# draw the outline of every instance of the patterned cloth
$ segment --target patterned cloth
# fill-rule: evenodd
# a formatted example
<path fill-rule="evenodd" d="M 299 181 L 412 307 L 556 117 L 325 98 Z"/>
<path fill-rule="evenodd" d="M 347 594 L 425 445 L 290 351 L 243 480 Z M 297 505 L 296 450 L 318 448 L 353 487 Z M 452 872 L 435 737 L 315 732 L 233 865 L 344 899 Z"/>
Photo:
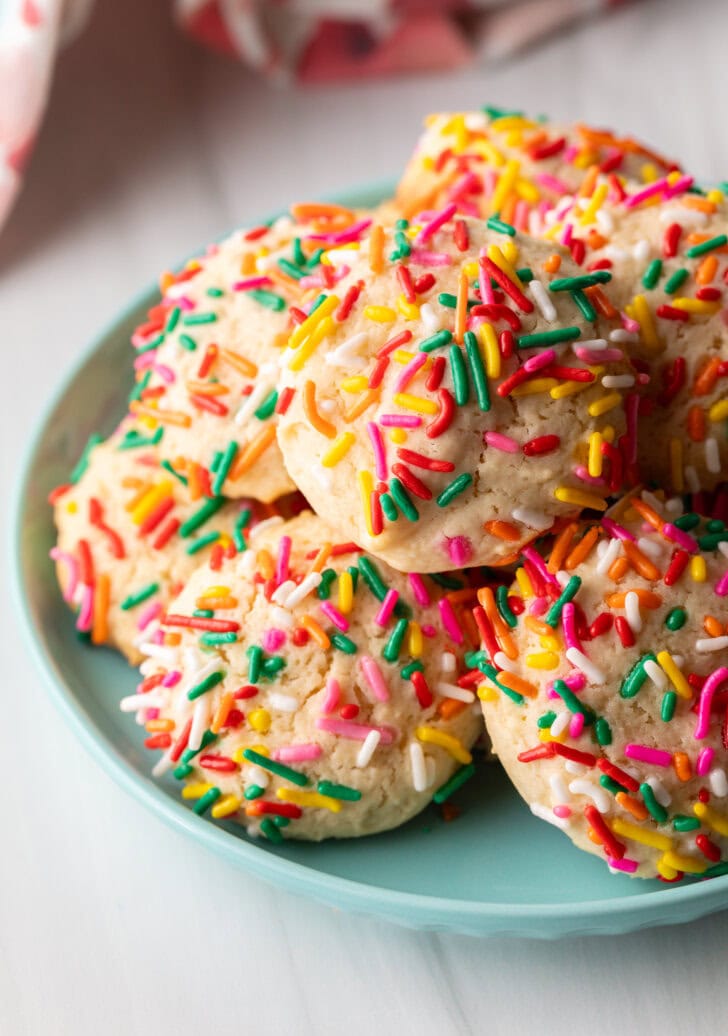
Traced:
<path fill-rule="evenodd" d="M 451 69 L 476 61 L 502 57 L 581 17 L 616 5 L 621 0 L 173 0 L 176 20 L 184 31 L 209 46 L 234 57 L 271 79 L 319 82 L 387 75 L 395 73 Z M 56 54 L 65 42 L 83 29 L 94 0 L 0 0 L 0 226 L 8 213 L 21 182 L 23 168 L 31 152 L 48 96 Z"/>

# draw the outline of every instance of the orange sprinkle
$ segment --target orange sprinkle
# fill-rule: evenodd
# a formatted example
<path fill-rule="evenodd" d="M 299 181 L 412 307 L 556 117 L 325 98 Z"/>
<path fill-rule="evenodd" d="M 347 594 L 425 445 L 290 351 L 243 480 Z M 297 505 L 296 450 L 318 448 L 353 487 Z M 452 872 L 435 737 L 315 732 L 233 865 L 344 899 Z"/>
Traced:
<path fill-rule="evenodd" d="M 459 624 L 463 627 L 467 637 L 474 649 L 480 648 L 480 634 L 471 609 L 458 609 L 456 614 Z"/>
<path fill-rule="evenodd" d="M 332 549 L 332 545 L 330 542 L 326 542 L 321 545 L 310 567 L 309 572 L 320 572 L 331 554 Z"/>
<path fill-rule="evenodd" d="M 145 729 L 148 733 L 161 732 L 171 732 L 175 727 L 175 722 L 171 719 L 156 719 L 152 720 L 148 720 L 145 725 Z"/>
<path fill-rule="evenodd" d="M 194 501 L 198 500 L 204 493 L 203 470 L 199 464 L 195 463 L 191 463 L 187 466 L 188 488 L 191 500 Z"/>
<path fill-rule="evenodd" d="M 362 393 L 359 399 L 344 415 L 344 422 L 349 423 L 353 421 L 357 418 L 371 406 L 379 400 L 381 389 L 370 389 Z"/>
<path fill-rule="evenodd" d="M 713 357 L 706 362 L 696 377 L 693 383 L 692 394 L 696 396 L 700 396 L 705 395 L 711 392 L 718 378 L 722 361 L 717 357 Z"/>
<path fill-rule="evenodd" d="M 249 469 L 275 440 L 276 436 L 276 427 L 269 423 L 248 443 L 235 462 L 229 476 L 231 480 L 236 480 Z"/>
<path fill-rule="evenodd" d="M 547 257 L 543 264 L 544 271 L 548 273 L 556 273 L 560 269 L 561 263 L 561 256 L 557 253 L 553 253 Z"/>
<path fill-rule="evenodd" d="M 468 292 L 469 284 L 467 274 L 464 268 L 461 268 L 459 275 L 458 282 L 454 333 L 455 341 L 460 345 L 463 341 L 464 335 L 467 325 L 467 314 Z"/>
<path fill-rule="evenodd" d="M 99 573 L 96 577 L 94 591 L 91 639 L 93 644 L 97 645 L 105 643 L 108 638 L 108 612 L 110 592 L 110 579 L 108 573 Z"/>
<path fill-rule="evenodd" d="M 303 390 L 303 407 L 305 415 L 311 425 L 323 435 L 330 439 L 336 438 L 336 429 L 333 424 L 321 416 L 316 407 L 315 392 L 315 385 L 313 381 L 309 379 L 304 383 Z"/>
<path fill-rule="evenodd" d="M 715 213 L 716 209 L 715 204 L 707 199 L 692 195 L 683 195 L 680 201 L 681 206 L 695 209 L 710 214 Z"/>
<path fill-rule="evenodd" d="M 641 607 L 653 610 L 657 609 L 663 604 L 663 598 L 658 593 L 641 588 L 634 588 L 622 592 L 607 594 L 604 599 L 608 607 L 613 608 L 623 608 L 625 604 L 625 598 L 627 593 L 631 592 L 637 595 Z"/>
<path fill-rule="evenodd" d="M 509 659 L 514 660 L 518 657 L 518 651 L 512 637 L 508 626 L 503 619 L 497 606 L 493 592 L 490 587 L 486 586 L 480 588 L 477 592 L 478 601 L 484 609 L 504 652 Z"/>
<path fill-rule="evenodd" d="M 564 528 L 555 541 L 548 560 L 547 568 L 550 573 L 554 574 L 562 568 L 564 560 L 578 528 L 577 523 L 571 522 Z"/>
<path fill-rule="evenodd" d="M 374 224 L 371 229 L 369 239 L 369 266 L 373 273 L 380 274 L 384 267 L 384 247 L 385 237 L 383 227 L 379 224 Z"/>
<path fill-rule="evenodd" d="M 178 646 L 181 642 L 181 634 L 178 632 L 166 632 L 164 638 L 164 642 L 165 646 Z"/>
<path fill-rule="evenodd" d="M 678 779 L 682 782 L 686 782 L 690 780 L 692 775 L 691 765 L 689 757 L 685 752 L 675 752 L 673 755 L 673 767 Z"/>
<path fill-rule="evenodd" d="M 229 596 L 209 597 L 201 597 L 196 600 L 195 607 L 199 609 L 225 610 L 237 607 L 239 603 L 237 599 L 228 595 Z"/>
<path fill-rule="evenodd" d="M 596 526 L 592 526 L 573 549 L 566 558 L 564 565 L 565 571 L 571 571 L 580 565 L 588 556 L 599 538 L 599 528 Z"/>
<path fill-rule="evenodd" d="M 647 522 L 659 532 L 666 523 L 657 512 L 642 500 L 637 498 L 630 499 L 630 506 Z"/>
<path fill-rule="evenodd" d="M 150 483 L 143 483 L 138 490 L 124 505 L 124 509 L 129 512 L 133 511 L 146 495 L 152 487 Z M 127 482 L 126 478 L 123 483 L 126 488 Z"/>
<path fill-rule="evenodd" d="M 703 621 L 704 628 L 710 637 L 717 637 L 723 635 L 724 630 L 721 622 L 716 618 L 707 614 Z"/>
<path fill-rule="evenodd" d="M 515 216 L 515 210 L 518 199 L 517 194 L 512 189 L 507 196 L 501 207 L 499 218 L 505 222 L 511 224 L 513 223 Z"/>
<path fill-rule="evenodd" d="M 467 703 L 454 698 L 442 698 L 438 704 L 437 712 L 440 717 L 446 720 L 452 719 L 463 711 L 467 707 Z"/>
<path fill-rule="evenodd" d="M 499 682 L 509 689 L 526 697 L 533 698 L 538 695 L 538 689 L 535 685 L 524 679 L 514 674 L 507 671 L 501 671 L 498 676 Z"/>
<path fill-rule="evenodd" d="M 469 587 L 454 591 L 449 591 L 446 595 L 447 599 L 454 605 L 473 601 L 476 599 L 479 592 L 475 588 Z"/>
<path fill-rule="evenodd" d="M 153 418 L 163 423 L 175 425 L 182 427 L 189 427 L 191 423 L 191 416 L 177 411 L 169 411 L 145 406 L 136 400 L 130 403 L 130 411 L 137 416 L 144 416 Z"/>
<path fill-rule="evenodd" d="M 718 266 L 718 261 L 714 255 L 708 255 L 702 261 L 696 270 L 695 277 L 696 281 L 701 285 L 707 285 L 711 283 L 715 276 Z"/>
<path fill-rule="evenodd" d="M 344 229 L 354 223 L 357 215 L 350 209 L 340 205 L 328 203 L 295 203 L 290 208 L 291 214 L 295 220 L 301 222 L 318 221 L 336 225 L 339 229 Z"/>
<path fill-rule="evenodd" d="M 275 573 L 275 563 L 270 553 L 267 549 L 263 548 L 256 553 L 256 566 L 265 580 L 272 579 Z"/>
<path fill-rule="evenodd" d="M 254 274 L 256 272 L 256 255 L 252 252 L 245 252 L 241 258 L 240 269 L 241 276 L 246 276 Z"/>
<path fill-rule="evenodd" d="M 689 438 L 694 442 L 700 442 L 704 441 L 706 433 L 706 418 L 704 410 L 699 405 L 694 405 L 689 408 L 687 419 L 687 430 Z"/>
<path fill-rule="evenodd" d="M 618 316 L 618 312 L 611 302 L 611 301 L 605 293 L 598 285 L 594 285 L 585 289 L 585 293 L 589 298 L 599 313 L 607 319 L 612 319 Z"/>
<path fill-rule="evenodd" d="M 532 615 L 527 615 L 524 620 L 525 626 L 530 630 L 541 636 L 553 636 L 554 632 L 554 629 Z"/>
<path fill-rule="evenodd" d="M 596 165 L 591 165 L 588 169 L 583 179 L 577 195 L 583 197 L 590 197 L 593 193 L 596 186 L 600 168 Z"/>
<path fill-rule="evenodd" d="M 300 618 L 300 626 L 304 628 L 318 644 L 323 650 L 327 650 L 330 646 L 330 640 L 328 636 L 315 619 L 307 614 Z"/>
<path fill-rule="evenodd" d="M 619 582 L 627 573 L 630 567 L 627 558 L 623 557 L 619 557 L 613 562 L 608 571 L 608 577 L 615 582 Z"/>
<path fill-rule="evenodd" d="M 193 380 L 188 380 L 186 386 L 188 392 L 209 397 L 223 395 L 229 393 L 229 387 L 218 382 L 204 382 Z"/>
<path fill-rule="evenodd" d="M 633 542 L 625 540 L 622 544 L 622 548 L 626 556 L 637 573 L 647 580 L 652 581 L 657 581 L 660 577 L 660 572 L 654 564 Z"/>
<path fill-rule="evenodd" d="M 646 819 L 649 813 L 643 803 L 624 792 L 618 792 L 615 797 L 620 806 L 627 811 L 636 819 L 639 821 Z"/>
<path fill-rule="evenodd" d="M 599 233 L 599 232 L 592 228 L 589 231 L 587 238 L 590 249 L 595 250 L 601 248 L 607 244 L 608 240 Z"/>
<path fill-rule="evenodd" d="M 221 348 L 219 356 L 226 362 L 237 370 L 242 376 L 252 378 L 256 376 L 258 372 L 258 366 L 238 353 L 228 348 Z"/>
<path fill-rule="evenodd" d="M 521 535 L 517 527 L 512 524 L 512 523 L 500 520 L 489 520 L 484 523 L 484 528 L 486 532 L 500 539 L 507 541 L 520 541 Z"/>
<path fill-rule="evenodd" d="M 221 699 L 212 720 L 210 727 L 211 731 L 216 735 L 220 731 L 225 724 L 235 701 L 233 692 L 226 692 Z"/>

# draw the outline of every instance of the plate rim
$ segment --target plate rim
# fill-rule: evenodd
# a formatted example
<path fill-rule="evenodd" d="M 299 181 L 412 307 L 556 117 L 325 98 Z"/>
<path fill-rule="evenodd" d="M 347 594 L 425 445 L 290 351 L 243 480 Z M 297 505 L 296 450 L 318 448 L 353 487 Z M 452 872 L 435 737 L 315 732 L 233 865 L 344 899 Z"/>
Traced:
<path fill-rule="evenodd" d="M 619 934 L 639 929 L 694 920 L 728 906 L 728 875 L 667 889 L 650 889 L 639 895 L 553 904 L 476 901 L 406 892 L 322 872 L 315 867 L 267 852 L 262 845 L 244 840 L 192 812 L 179 800 L 172 799 L 153 779 L 128 764 L 115 745 L 86 712 L 38 636 L 36 625 L 24 588 L 22 542 L 26 499 L 31 477 L 51 420 L 82 371 L 94 356 L 138 310 L 151 304 L 159 290 L 154 282 L 134 295 L 84 347 L 41 406 L 15 472 L 9 521 L 10 589 L 25 643 L 54 705 L 91 757 L 124 790 L 173 829 L 193 837 L 201 845 L 227 861 L 288 892 L 302 892 L 316 900 L 353 912 L 380 917 L 412 928 L 458 932 L 481 937 L 507 935 L 549 939 L 578 934 Z M 394 179 L 356 184 L 327 196 L 330 202 L 357 206 L 362 195 L 383 200 L 392 195 Z M 204 250 L 198 249 L 176 263 L 175 268 Z M 263 222 L 284 214 L 280 211 L 259 221 Z"/>

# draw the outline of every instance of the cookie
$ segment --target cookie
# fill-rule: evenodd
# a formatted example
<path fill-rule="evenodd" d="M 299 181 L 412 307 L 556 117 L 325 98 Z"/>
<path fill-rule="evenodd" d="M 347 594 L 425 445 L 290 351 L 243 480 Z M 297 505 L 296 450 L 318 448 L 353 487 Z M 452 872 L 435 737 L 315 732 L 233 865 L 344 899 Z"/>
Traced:
<path fill-rule="evenodd" d="M 603 858 L 614 871 L 672 881 L 687 875 L 728 874 L 728 794 L 726 724 L 728 693 L 728 647 L 726 599 L 728 592 L 728 531 L 722 522 L 682 513 L 679 499 L 666 503 L 646 493 L 620 504 L 621 514 L 565 529 L 543 561 L 534 551 L 524 562 L 506 608 L 497 617 L 490 643 L 478 661 L 488 678 L 480 692 L 487 726 L 496 754 L 534 814 L 557 826 L 580 848 Z"/>
<path fill-rule="evenodd" d="M 468 588 L 452 593 L 427 577 L 404 577 L 374 562 L 353 544 L 338 541 L 335 532 L 309 511 L 287 523 L 280 522 L 250 536 L 250 550 L 214 571 L 205 563 L 194 573 L 164 619 L 164 629 L 179 636 L 177 645 L 165 648 L 166 658 L 146 661 L 139 693 L 121 703 L 146 722 L 152 748 L 164 750 L 154 769 L 156 775 L 172 769 L 197 813 L 232 819 L 274 841 L 358 836 L 394 828 L 419 812 L 434 798 L 441 802 L 473 773 L 470 748 L 482 731 L 482 718 L 473 690 L 458 685 L 469 635 L 459 626 L 460 598 L 476 593 Z"/>
<path fill-rule="evenodd" d="M 606 495 L 619 491 L 625 461 L 632 459 L 634 427 L 625 435 L 624 393 L 634 394 L 635 380 L 614 337 L 622 334 L 617 312 L 608 299 L 610 272 L 582 273 L 562 249 L 481 221 L 454 218 L 451 205 L 422 225 L 373 230 L 350 255 L 350 272 L 293 333 L 283 360 L 282 384 L 295 393 L 279 422 L 279 442 L 290 474 L 314 508 L 339 531 L 400 571 L 427 572 L 501 563 L 558 519 L 588 507 L 604 510 Z"/>

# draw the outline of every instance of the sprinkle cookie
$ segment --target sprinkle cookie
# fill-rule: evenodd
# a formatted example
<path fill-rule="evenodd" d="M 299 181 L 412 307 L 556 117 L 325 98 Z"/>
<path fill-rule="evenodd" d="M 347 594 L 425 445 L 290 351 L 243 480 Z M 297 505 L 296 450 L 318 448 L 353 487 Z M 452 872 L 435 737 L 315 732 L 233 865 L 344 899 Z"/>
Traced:
<path fill-rule="evenodd" d="M 610 272 L 579 272 L 563 250 L 524 236 L 500 222 L 456 218 L 450 205 L 414 227 L 402 222 L 390 230 L 374 229 L 351 254 L 349 275 L 332 291 L 323 294 L 305 322 L 292 333 L 283 361 L 282 383 L 294 393 L 279 423 L 279 440 L 289 472 L 314 507 L 339 531 L 401 571 L 426 572 L 505 562 L 522 545 L 552 526 L 555 520 L 586 508 L 605 509 L 604 497 L 618 491 L 634 453 L 635 377 L 623 360 L 620 317 L 608 298 Z M 632 402 L 630 427 L 625 435 L 624 393 Z"/>
<path fill-rule="evenodd" d="M 672 881 L 684 876 L 728 873 L 728 795 L 726 723 L 728 696 L 728 647 L 726 599 L 728 592 L 728 530 L 723 522 L 683 513 L 678 500 L 665 503 L 647 493 L 619 506 L 623 514 L 594 523 L 567 526 L 543 561 L 534 551 L 517 572 L 517 588 L 479 664 L 489 679 L 479 693 L 495 752 L 533 813 L 562 829 L 579 848 L 603 857 L 614 871 Z"/>
<path fill-rule="evenodd" d="M 136 712 L 149 731 L 148 747 L 164 751 L 153 772 L 173 771 L 197 813 L 230 818 L 276 843 L 286 837 L 313 840 L 370 834 L 400 825 L 433 801 L 442 802 L 473 773 L 470 748 L 482 731 L 482 717 L 473 689 L 459 685 L 467 636 L 459 624 L 460 600 L 475 590 L 448 591 L 429 577 L 405 577 L 376 564 L 352 543 L 340 543 L 322 520 L 307 511 L 288 523 L 280 522 L 251 535 L 249 551 L 214 571 L 205 563 L 193 575 L 163 621 L 164 630 L 177 635 L 179 643 L 164 648 L 165 656 L 145 661 L 138 693 L 120 703 L 123 710 Z"/>

